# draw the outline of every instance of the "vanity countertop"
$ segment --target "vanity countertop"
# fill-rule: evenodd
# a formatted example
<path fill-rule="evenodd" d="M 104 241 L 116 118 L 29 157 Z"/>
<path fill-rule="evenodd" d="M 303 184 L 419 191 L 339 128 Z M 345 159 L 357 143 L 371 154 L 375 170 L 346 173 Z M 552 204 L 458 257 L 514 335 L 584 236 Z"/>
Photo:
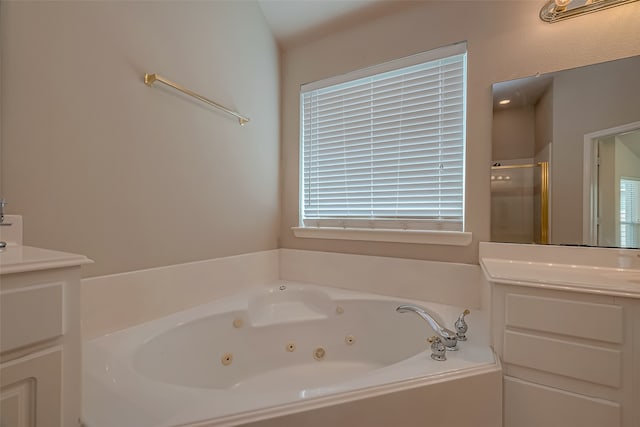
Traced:
<path fill-rule="evenodd" d="M 55 268 L 76 266 L 94 262 L 86 257 L 81 255 L 27 246 L 21 245 L 9 245 L 0 251 L 0 275 Z"/>
<path fill-rule="evenodd" d="M 620 268 L 544 262 L 538 262 L 492 258 L 481 258 L 481 264 L 487 280 L 491 282 L 552 289 L 635 298 L 640 298 L 640 269 L 630 268 Z"/>

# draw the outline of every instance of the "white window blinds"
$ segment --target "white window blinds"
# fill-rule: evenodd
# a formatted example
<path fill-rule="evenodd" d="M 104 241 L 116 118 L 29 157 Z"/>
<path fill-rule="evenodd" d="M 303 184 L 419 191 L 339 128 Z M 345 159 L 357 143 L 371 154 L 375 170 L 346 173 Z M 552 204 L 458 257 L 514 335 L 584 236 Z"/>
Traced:
<path fill-rule="evenodd" d="M 458 44 L 323 81 L 303 86 L 301 92 L 301 226 L 440 230 L 463 231 L 466 80 L 466 44 Z"/>
<path fill-rule="evenodd" d="M 632 178 L 620 178 L 620 246 L 628 248 L 636 248 L 640 247 L 640 179 Z"/>

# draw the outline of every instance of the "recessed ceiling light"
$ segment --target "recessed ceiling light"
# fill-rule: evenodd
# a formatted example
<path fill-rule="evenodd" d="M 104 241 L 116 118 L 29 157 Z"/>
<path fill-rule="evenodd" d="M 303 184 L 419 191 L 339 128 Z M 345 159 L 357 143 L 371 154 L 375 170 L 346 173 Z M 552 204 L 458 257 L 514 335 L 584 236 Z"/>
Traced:
<path fill-rule="evenodd" d="M 499 103 L 501 105 L 506 105 L 510 103 L 512 101 L 509 99 L 502 99 L 504 100 L 500 100 Z"/>

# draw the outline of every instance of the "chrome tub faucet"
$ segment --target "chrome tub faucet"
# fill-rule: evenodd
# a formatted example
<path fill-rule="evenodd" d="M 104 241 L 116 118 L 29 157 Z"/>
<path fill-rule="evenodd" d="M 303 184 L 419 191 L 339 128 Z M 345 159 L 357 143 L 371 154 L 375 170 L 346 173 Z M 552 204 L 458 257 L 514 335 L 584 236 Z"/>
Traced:
<path fill-rule="evenodd" d="M 400 313 L 413 312 L 425 320 L 438 336 L 448 351 L 458 351 L 457 343 L 458 339 L 458 335 L 453 331 L 444 327 L 437 322 L 424 308 L 414 305 L 405 304 L 397 307 L 396 311 Z"/>

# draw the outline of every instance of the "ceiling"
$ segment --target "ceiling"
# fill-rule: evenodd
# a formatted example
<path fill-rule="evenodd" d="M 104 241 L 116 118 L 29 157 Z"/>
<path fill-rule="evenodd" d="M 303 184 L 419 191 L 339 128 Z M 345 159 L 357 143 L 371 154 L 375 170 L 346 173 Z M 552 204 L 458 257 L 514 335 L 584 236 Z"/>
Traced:
<path fill-rule="evenodd" d="M 528 77 L 504 82 L 497 83 L 493 85 L 493 106 L 494 110 L 498 110 L 512 108 L 517 108 L 535 105 L 553 81 L 553 73 L 544 75 Z M 509 99 L 510 103 L 506 105 L 499 105 L 499 101 Z"/>
<path fill-rule="evenodd" d="M 395 0 L 256 0 L 263 11 L 264 16 L 276 39 L 281 45 L 286 46 L 292 45 L 313 36 L 320 36 L 331 26 L 341 22 L 352 21 L 359 15 L 370 15 L 361 13 L 365 11 L 370 12 L 374 10 L 380 12 L 384 8 L 386 12 L 392 6 L 406 2 Z"/>

